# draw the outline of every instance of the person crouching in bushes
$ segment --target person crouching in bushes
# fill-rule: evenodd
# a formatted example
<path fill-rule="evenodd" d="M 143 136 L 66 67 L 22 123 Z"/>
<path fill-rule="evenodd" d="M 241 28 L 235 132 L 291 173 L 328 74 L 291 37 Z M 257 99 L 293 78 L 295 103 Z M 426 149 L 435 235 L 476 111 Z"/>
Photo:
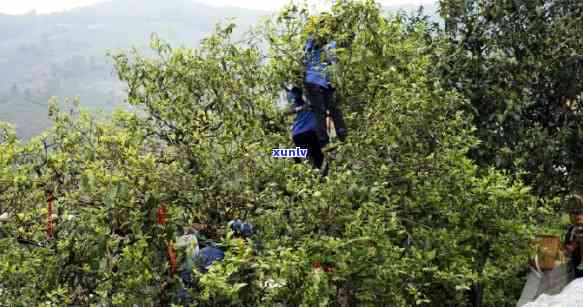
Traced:
<path fill-rule="evenodd" d="M 178 238 L 176 246 L 184 251 L 185 255 L 184 260 L 180 268 L 180 276 L 185 287 L 179 290 L 178 297 L 181 302 L 189 302 L 193 300 L 187 289 L 193 289 L 197 286 L 192 276 L 194 269 L 203 274 L 208 272 L 213 263 L 224 260 L 225 256 L 225 252 L 221 249 L 213 244 L 204 247 L 200 250 L 198 238 L 199 234 L 194 228 L 188 228 L 183 236 Z M 253 234 L 252 225 L 248 223 L 238 220 L 230 221 L 228 225 L 234 237 L 245 239 L 249 238 Z"/>

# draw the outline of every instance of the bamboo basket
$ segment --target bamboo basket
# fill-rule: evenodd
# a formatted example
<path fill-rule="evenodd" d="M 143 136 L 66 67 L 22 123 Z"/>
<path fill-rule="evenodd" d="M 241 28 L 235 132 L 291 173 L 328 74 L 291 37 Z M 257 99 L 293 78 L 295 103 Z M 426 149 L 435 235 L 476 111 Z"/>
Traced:
<path fill-rule="evenodd" d="M 537 235 L 535 241 L 537 248 L 537 263 L 540 270 L 551 270 L 555 268 L 557 260 L 561 261 L 562 259 L 557 258 L 564 258 L 560 254 L 560 237 L 556 236 L 544 235 Z"/>

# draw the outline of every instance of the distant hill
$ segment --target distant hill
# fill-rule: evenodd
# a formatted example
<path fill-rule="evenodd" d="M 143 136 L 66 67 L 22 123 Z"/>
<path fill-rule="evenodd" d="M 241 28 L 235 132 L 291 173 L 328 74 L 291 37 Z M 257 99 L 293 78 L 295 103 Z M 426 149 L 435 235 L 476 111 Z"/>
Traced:
<path fill-rule="evenodd" d="M 229 7 L 211 7 L 189 0 L 115 0 L 94 5 L 53 14 L 40 15 L 32 14 L 15 16 L 0 14 L 0 121 L 6 121 L 16 126 L 18 135 L 26 140 L 49 127 L 47 116 L 47 103 L 50 96 L 65 97 L 80 97 L 81 104 L 92 109 L 100 108 L 109 111 L 123 104 L 124 98 L 123 86 L 116 78 L 112 64 L 106 56 L 107 50 L 127 50 L 133 46 L 143 51 L 149 50 L 150 34 L 154 32 L 174 46 L 195 47 L 204 36 L 211 33 L 216 23 L 234 17 L 240 33 L 258 21 L 261 16 L 268 15 L 272 12 Z M 390 11 L 401 10 L 410 12 L 416 10 L 415 6 L 386 7 Z M 426 11 L 431 14 L 436 11 L 433 6 Z"/>
<path fill-rule="evenodd" d="M 195 47 L 204 36 L 212 32 L 215 23 L 235 16 L 241 31 L 256 23 L 261 16 L 270 12 L 233 8 L 220 8 L 208 6 L 188 0 L 117 0 L 55 14 L 39 15 L 28 14 L 16 16 L 0 14 L 0 120 L 9 122 L 16 126 L 19 137 L 28 138 L 41 132 L 50 126 L 47 117 L 47 102 L 52 95 L 61 98 L 79 96 L 83 105 L 93 109 L 99 108 L 110 110 L 123 103 L 123 85 L 116 80 L 112 64 L 106 56 L 107 50 L 129 49 L 133 45 L 144 51 L 149 48 L 150 34 L 154 32 L 174 46 Z"/>

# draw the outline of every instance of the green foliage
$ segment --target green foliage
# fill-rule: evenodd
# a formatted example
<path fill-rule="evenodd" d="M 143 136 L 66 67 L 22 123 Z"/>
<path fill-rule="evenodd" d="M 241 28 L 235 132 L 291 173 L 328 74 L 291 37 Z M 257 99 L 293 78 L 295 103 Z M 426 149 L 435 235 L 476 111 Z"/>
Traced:
<path fill-rule="evenodd" d="M 583 50 L 583 45 L 580 39 L 583 4 L 578 1 L 555 1 L 541 0 L 524 2 L 508 1 L 472 1 L 442 0 L 441 5 L 441 14 L 445 21 L 445 32 L 450 45 L 436 62 L 439 76 L 447 87 L 455 89 L 471 102 L 469 113 L 473 114 L 477 132 L 482 144 L 474 150 L 472 156 L 480 163 L 509 170 L 514 175 L 524 175 L 524 180 L 535 188 L 534 192 L 542 196 L 564 195 L 568 190 L 581 185 L 582 166 L 579 151 L 581 143 L 581 129 L 580 108 L 583 89 L 579 81 L 583 76 L 583 59 L 580 55 Z"/>
<path fill-rule="evenodd" d="M 196 49 L 173 48 L 155 36 L 152 40 L 153 58 L 136 53 L 113 55 L 118 75 L 128 86 L 128 101 L 138 110 L 134 113 L 118 111 L 110 119 L 99 119 L 75 106 L 65 113 L 54 100 L 48 109 L 55 127 L 26 144 L 20 144 L 8 127 L 0 126 L 0 214 L 10 213 L 11 219 L 1 226 L 8 235 L 0 240 L 0 283 L 0 305 L 134 305 L 145 306 L 179 304 L 180 277 L 171 275 L 164 247 L 193 222 L 209 225 L 204 235 L 227 250 L 224 261 L 214 264 L 208 273 L 193 272 L 195 287 L 189 290 L 195 306 L 460 306 L 473 304 L 469 289 L 484 286 L 487 306 L 513 305 L 519 294 L 507 279 L 519 280 L 529 253 L 528 245 L 536 226 L 535 217 L 544 216 L 546 208 L 523 183 L 492 167 L 474 162 L 468 154 L 480 145 L 464 96 L 444 85 L 435 75 L 434 59 L 446 51 L 424 21 L 412 24 L 400 17 L 385 17 L 373 1 L 340 1 L 332 10 L 341 69 L 335 73 L 351 130 L 349 139 L 341 147 L 327 179 L 306 165 L 270 158 L 271 149 L 289 146 L 287 123 L 277 114 L 274 101 L 279 97 L 282 83 L 297 82 L 309 11 L 292 5 L 236 43 L 232 40 L 233 24 L 222 25 Z M 233 217 L 250 221 L 258 231 L 249 243 L 231 237 L 225 226 Z M 52 193 L 55 231 L 50 238 L 43 233 L 47 220 L 47 192 Z M 156 225 L 156 210 L 162 201 L 168 205 L 168 224 Z M 184 251 L 178 250 L 178 261 L 184 259 Z"/>

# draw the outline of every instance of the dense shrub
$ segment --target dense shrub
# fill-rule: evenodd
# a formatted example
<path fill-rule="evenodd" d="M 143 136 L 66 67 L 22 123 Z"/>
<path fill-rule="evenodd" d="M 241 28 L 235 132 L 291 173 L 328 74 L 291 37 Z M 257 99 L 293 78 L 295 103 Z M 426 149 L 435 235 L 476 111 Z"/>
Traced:
<path fill-rule="evenodd" d="M 195 273 L 196 288 L 190 290 L 195 305 L 280 306 L 346 305 L 383 306 L 469 306 L 485 288 L 487 306 L 514 305 L 518 294 L 509 280 L 518 277 L 528 254 L 527 246 L 535 224 L 533 218 L 540 208 L 526 186 L 492 167 L 478 165 L 467 154 L 479 144 L 471 116 L 464 112 L 468 102 L 435 78 L 432 59 L 447 51 L 441 44 L 428 44 L 426 23 L 410 25 L 401 17 L 385 17 L 372 1 L 342 1 L 332 9 L 339 22 L 337 36 L 341 69 L 337 80 L 351 130 L 347 142 L 342 145 L 326 179 L 306 165 L 270 158 L 271 149 L 290 146 L 286 123 L 275 106 L 282 85 L 297 77 L 309 12 L 293 5 L 260 26 L 242 41 L 233 43 L 230 34 L 234 25 L 222 26 L 197 49 L 174 49 L 155 37 L 151 44 L 158 57 L 148 59 L 135 53 L 114 55 L 118 76 L 128 84 L 128 102 L 136 107 L 136 113 L 117 112 L 108 119 L 98 119 L 74 106 L 70 112 L 51 102 L 52 130 L 22 145 L 8 127 L 3 127 L 0 146 L 0 213 L 10 213 L 11 220 L 1 226 L 8 235 L 0 240 L 0 304 L 12 306 L 39 305 L 166 305 L 179 303 L 176 295 L 182 284 L 177 275 L 171 276 L 164 242 L 174 240 L 190 223 L 208 225 L 204 236 L 224 246 L 227 257 L 204 274 Z M 241 218 L 253 223 L 256 233 L 249 245 L 231 237 L 225 228 L 231 218 Z M 46 235 L 48 196 L 53 196 L 53 235 Z M 168 223 L 157 225 L 156 213 L 161 202 L 168 207 Z M 178 261 L 185 256 L 179 249 Z"/>

